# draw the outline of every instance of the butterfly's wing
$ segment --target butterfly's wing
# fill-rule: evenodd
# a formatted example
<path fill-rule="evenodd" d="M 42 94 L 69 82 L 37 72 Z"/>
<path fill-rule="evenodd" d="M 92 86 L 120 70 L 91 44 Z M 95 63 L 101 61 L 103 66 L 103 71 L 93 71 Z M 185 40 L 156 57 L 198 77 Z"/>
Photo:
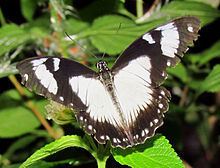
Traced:
<path fill-rule="evenodd" d="M 17 68 L 22 77 L 22 82 L 26 87 L 32 91 L 34 91 L 38 94 L 69 107 L 75 107 L 84 108 L 82 102 L 78 96 L 77 93 L 71 92 L 71 86 L 68 78 L 81 76 L 87 79 L 91 78 L 95 78 L 97 75 L 95 72 L 83 65 L 77 62 L 62 58 L 58 57 L 54 57 L 35 57 L 23 60 L 17 64 Z"/>
<path fill-rule="evenodd" d="M 170 96 L 169 92 L 164 88 L 160 86 L 167 76 L 166 72 L 166 68 L 170 66 L 175 66 L 180 60 L 180 59 L 187 50 L 189 45 L 193 45 L 193 41 L 197 39 L 200 23 L 198 19 L 194 17 L 184 17 L 172 21 L 166 24 L 147 32 L 129 46 L 122 54 L 115 63 L 112 69 L 112 73 L 114 74 L 114 82 L 117 95 L 126 119 L 135 144 L 144 142 L 148 138 L 154 135 L 156 129 L 163 124 L 163 113 L 168 110 L 168 104 Z"/>
<path fill-rule="evenodd" d="M 100 143 L 104 143 L 108 140 L 112 141 L 112 144 L 117 144 L 118 140 L 119 141 L 117 137 L 125 137 L 125 132 L 120 126 L 119 115 L 115 106 L 109 94 L 106 90 L 104 86 L 100 81 L 97 73 L 77 62 L 70 60 L 58 57 L 36 57 L 34 58 L 27 59 L 17 64 L 17 68 L 22 77 L 22 83 L 29 89 L 34 91 L 38 94 L 46 97 L 64 105 L 68 107 L 73 108 L 76 113 L 76 117 L 82 126 L 88 134 L 93 134 L 96 140 Z"/>

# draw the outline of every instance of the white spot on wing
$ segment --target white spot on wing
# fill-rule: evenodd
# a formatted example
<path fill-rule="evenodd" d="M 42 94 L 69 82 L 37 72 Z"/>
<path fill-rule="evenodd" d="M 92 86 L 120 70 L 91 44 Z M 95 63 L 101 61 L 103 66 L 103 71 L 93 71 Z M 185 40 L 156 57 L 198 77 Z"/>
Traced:
<path fill-rule="evenodd" d="M 40 58 L 42 59 L 38 59 L 31 61 L 33 67 L 36 67 L 44 63 L 48 58 Z"/>
<path fill-rule="evenodd" d="M 188 25 L 187 29 L 188 31 L 193 33 L 193 27 L 189 25 Z"/>
<path fill-rule="evenodd" d="M 55 71 L 59 70 L 60 59 L 58 58 L 53 58 L 54 70 Z"/>
<path fill-rule="evenodd" d="M 155 42 L 151 35 L 148 33 L 147 33 L 143 35 L 142 38 L 142 39 L 146 40 L 149 44 L 154 44 Z"/>
<path fill-rule="evenodd" d="M 24 74 L 24 78 L 26 82 L 28 79 L 28 74 Z"/>
<path fill-rule="evenodd" d="M 46 88 L 47 88 L 50 93 L 56 94 L 58 90 L 57 82 L 53 76 L 53 75 L 48 69 L 47 71 L 46 65 L 42 64 L 36 67 L 35 74 L 38 79 L 39 79 L 41 84 Z M 40 61 L 41 59 L 39 60 L 34 60 L 36 61 Z M 37 62 L 36 62 L 32 64 L 37 64 Z"/>
<path fill-rule="evenodd" d="M 154 123 L 157 124 L 159 120 L 158 119 L 154 119 Z"/>
<path fill-rule="evenodd" d="M 171 65 L 171 63 L 168 59 L 167 64 L 167 66 L 170 67 Z"/>
<path fill-rule="evenodd" d="M 110 138 L 107 134 L 106 136 L 106 139 L 109 140 L 110 140 Z"/>
<path fill-rule="evenodd" d="M 62 101 L 64 101 L 64 97 L 61 96 L 58 98 Z"/>
<path fill-rule="evenodd" d="M 116 138 L 118 139 L 116 139 L 118 143 L 121 143 L 120 139 Z"/>
<path fill-rule="evenodd" d="M 179 46 L 179 34 L 177 28 L 173 23 L 169 23 L 169 24 L 159 27 L 155 30 L 160 30 L 162 35 L 161 42 L 160 40 L 161 48 L 163 55 L 174 58 L 175 57 L 175 53 L 177 53 L 177 49 Z"/>
<path fill-rule="evenodd" d="M 159 108 L 163 108 L 163 104 L 160 103 L 159 106 Z"/>
<path fill-rule="evenodd" d="M 149 131 L 146 127 L 144 130 L 146 135 L 147 133 L 148 135 Z"/>
<path fill-rule="evenodd" d="M 104 140 L 105 138 L 105 136 L 103 135 L 99 137 L 101 138 L 100 139 Z"/>
<path fill-rule="evenodd" d="M 88 129 L 91 130 L 92 130 L 93 126 L 92 128 L 92 125 L 88 125 Z"/>

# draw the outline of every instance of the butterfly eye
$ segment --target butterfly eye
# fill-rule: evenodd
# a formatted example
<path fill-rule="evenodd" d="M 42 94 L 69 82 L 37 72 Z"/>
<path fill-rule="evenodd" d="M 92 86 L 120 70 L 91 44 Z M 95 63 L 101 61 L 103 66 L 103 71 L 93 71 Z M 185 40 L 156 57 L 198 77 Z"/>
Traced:
<path fill-rule="evenodd" d="M 108 70 L 107 63 L 104 61 L 100 61 L 96 64 L 97 70 L 98 68 L 100 72 L 105 71 L 103 70 Z"/>

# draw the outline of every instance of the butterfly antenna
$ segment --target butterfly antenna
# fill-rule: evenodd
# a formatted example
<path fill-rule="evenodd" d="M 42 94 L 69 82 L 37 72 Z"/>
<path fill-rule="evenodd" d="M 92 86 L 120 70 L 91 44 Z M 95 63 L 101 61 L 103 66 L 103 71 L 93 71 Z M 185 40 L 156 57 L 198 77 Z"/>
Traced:
<path fill-rule="evenodd" d="M 101 58 L 102 59 L 103 59 L 106 53 L 104 52 Z"/>
<path fill-rule="evenodd" d="M 118 33 L 122 26 L 122 23 L 120 23 L 116 32 L 116 35 Z M 119 55 L 119 58 L 121 56 L 123 52 L 122 51 Z"/>
<path fill-rule="evenodd" d="M 117 34 L 121 27 L 122 23 L 120 23 L 116 32 L 116 34 Z M 103 53 L 103 54 L 101 58 L 103 59 L 106 53 Z"/>
<path fill-rule="evenodd" d="M 77 44 L 80 48 L 80 49 L 86 53 L 87 53 L 95 57 L 96 58 L 98 57 L 94 54 L 93 53 L 93 52 L 87 49 L 86 49 L 80 44 L 75 40 L 66 32 L 65 33 L 65 34 L 69 39 Z"/>

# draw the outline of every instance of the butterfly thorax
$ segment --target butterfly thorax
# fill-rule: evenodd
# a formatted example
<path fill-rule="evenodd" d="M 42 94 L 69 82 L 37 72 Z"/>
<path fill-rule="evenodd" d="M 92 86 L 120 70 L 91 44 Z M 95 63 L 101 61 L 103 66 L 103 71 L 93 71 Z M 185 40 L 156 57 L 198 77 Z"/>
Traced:
<path fill-rule="evenodd" d="M 97 63 L 97 67 L 99 70 L 99 79 L 105 87 L 105 88 L 108 92 L 113 102 L 116 106 L 118 112 L 121 113 L 122 113 L 122 111 L 115 92 L 115 88 L 113 80 L 113 76 L 111 72 L 107 66 L 107 63 L 104 61 L 100 61 Z M 121 117 L 123 121 L 123 116 L 121 116 Z"/>
<path fill-rule="evenodd" d="M 113 78 L 111 72 L 107 66 L 107 63 L 104 61 L 100 61 L 97 63 L 97 67 L 99 71 L 99 79 L 104 85 L 108 91 L 112 92 L 113 88 Z"/>

